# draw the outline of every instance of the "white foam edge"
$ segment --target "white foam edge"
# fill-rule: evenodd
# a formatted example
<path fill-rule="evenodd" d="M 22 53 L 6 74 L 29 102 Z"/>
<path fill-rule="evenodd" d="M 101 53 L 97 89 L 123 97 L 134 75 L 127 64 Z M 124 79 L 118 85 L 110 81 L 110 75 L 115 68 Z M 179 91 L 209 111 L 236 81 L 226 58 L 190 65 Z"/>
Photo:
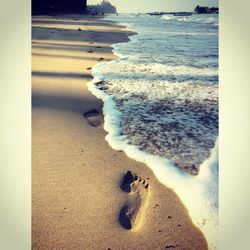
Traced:
<path fill-rule="evenodd" d="M 207 240 L 209 249 L 218 249 L 218 137 L 214 147 L 211 152 L 211 156 L 201 165 L 199 174 L 195 176 L 185 172 L 176 167 L 172 161 L 162 157 L 152 155 L 142 150 L 137 146 L 129 144 L 129 140 L 125 136 L 121 135 L 120 122 L 121 113 L 115 108 L 115 103 L 112 96 L 109 95 L 100 90 L 95 84 L 100 81 L 105 80 L 98 68 L 113 61 L 96 64 L 91 71 L 94 79 L 87 84 L 88 88 L 92 94 L 103 101 L 104 129 L 108 133 L 105 139 L 114 150 L 119 150 L 124 151 L 127 156 L 135 160 L 146 164 L 152 170 L 159 181 L 166 186 L 175 192 L 188 210 L 192 222 L 203 232 L 205 237 Z M 118 60 L 126 57 L 113 49 L 114 54 L 120 57 Z M 215 198 L 215 206 L 207 198 L 212 196 Z M 129 37 L 130 40 L 135 39 L 135 35 Z"/>
<path fill-rule="evenodd" d="M 97 97 L 103 100 L 104 104 L 103 108 L 104 120 L 104 130 L 108 132 L 108 134 L 105 138 L 111 147 L 116 150 L 124 151 L 127 156 L 135 160 L 146 164 L 152 169 L 158 180 L 169 188 L 173 189 L 180 198 L 189 212 L 190 217 L 195 225 L 202 230 L 208 241 L 209 249 L 215 249 L 218 244 L 217 234 L 218 236 L 218 216 L 217 211 L 213 210 L 212 204 L 209 204 L 208 195 L 213 194 L 217 195 L 217 183 L 218 185 L 217 174 L 218 170 L 216 169 L 217 161 L 217 141 L 215 147 L 212 152 L 211 157 L 202 164 L 199 175 L 193 176 L 175 167 L 173 163 L 169 160 L 161 157 L 152 155 L 140 149 L 138 146 L 130 145 L 125 136 L 121 136 L 121 130 L 119 126 L 120 122 L 120 112 L 115 109 L 115 104 L 113 98 L 97 88 L 94 83 L 101 80 L 100 78 L 94 78 L 94 80 L 88 83 L 89 90 Z"/>
<path fill-rule="evenodd" d="M 131 25 L 128 23 L 121 23 L 119 24 L 125 27 L 121 29 L 124 31 L 136 32 L 133 28 L 132 30 L 132 25 Z"/>

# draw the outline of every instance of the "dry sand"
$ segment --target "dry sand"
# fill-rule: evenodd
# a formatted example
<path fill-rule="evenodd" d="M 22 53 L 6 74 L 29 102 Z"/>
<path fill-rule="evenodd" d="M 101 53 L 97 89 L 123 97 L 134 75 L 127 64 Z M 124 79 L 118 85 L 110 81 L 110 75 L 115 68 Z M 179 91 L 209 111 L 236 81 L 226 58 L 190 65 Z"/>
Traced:
<path fill-rule="evenodd" d="M 91 80 L 91 68 L 100 61 L 107 61 L 115 58 L 111 51 L 110 45 L 117 42 L 126 41 L 128 32 L 113 23 L 83 16 L 69 15 L 53 16 L 33 17 L 32 24 L 32 174 L 32 249 L 171 249 L 200 250 L 207 249 L 207 244 L 203 235 L 191 222 L 188 212 L 174 192 L 161 184 L 147 166 L 128 158 L 123 152 L 114 151 L 105 140 L 106 133 L 102 127 L 102 102 L 88 91 L 87 82 Z M 124 177 L 128 170 L 132 171 Z"/>

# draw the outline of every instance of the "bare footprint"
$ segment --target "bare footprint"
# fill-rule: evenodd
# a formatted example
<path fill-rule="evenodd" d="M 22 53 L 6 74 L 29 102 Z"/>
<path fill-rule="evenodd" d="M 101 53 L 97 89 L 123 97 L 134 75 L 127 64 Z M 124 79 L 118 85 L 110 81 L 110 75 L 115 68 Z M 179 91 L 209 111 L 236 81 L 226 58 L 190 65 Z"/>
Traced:
<path fill-rule="evenodd" d="M 120 187 L 124 192 L 128 193 L 128 199 L 124 206 L 122 208 L 119 215 L 119 220 L 122 227 L 128 230 L 137 230 L 143 218 L 143 211 L 144 211 L 148 195 L 149 184 L 143 179 L 142 178 L 135 175 L 130 171 L 128 171 L 125 175 Z"/>
<path fill-rule="evenodd" d="M 96 109 L 94 109 L 89 111 L 85 113 L 84 112 L 84 117 L 88 120 L 89 124 L 94 127 L 98 127 L 102 125 L 104 121 L 103 115 L 99 113 Z"/>

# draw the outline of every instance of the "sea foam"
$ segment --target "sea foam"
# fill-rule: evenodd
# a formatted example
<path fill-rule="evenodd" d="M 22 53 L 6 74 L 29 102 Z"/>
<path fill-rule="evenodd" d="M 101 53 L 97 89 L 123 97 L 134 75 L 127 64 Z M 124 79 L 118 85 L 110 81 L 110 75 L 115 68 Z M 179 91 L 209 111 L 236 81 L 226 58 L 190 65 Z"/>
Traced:
<path fill-rule="evenodd" d="M 198 14 L 194 14 L 190 16 L 181 16 L 167 15 L 163 15 L 162 18 L 163 19 L 167 21 L 172 21 L 187 22 L 192 23 L 209 24 L 214 24 L 218 25 L 218 15 L 216 14 L 217 15 L 206 14 L 202 15 Z"/>
<path fill-rule="evenodd" d="M 96 87 L 95 83 L 101 80 L 95 76 L 94 80 L 88 83 L 89 90 L 97 97 L 103 100 L 104 104 L 103 108 L 104 120 L 104 129 L 109 133 L 105 138 L 111 147 L 116 150 L 121 150 L 125 152 L 127 156 L 140 162 L 147 164 L 153 171 L 159 181 L 176 192 L 188 210 L 191 218 L 194 224 L 201 229 L 208 241 L 209 249 L 217 249 L 218 243 L 218 141 L 212 152 L 211 157 L 204 162 L 201 166 L 199 175 L 195 176 L 187 173 L 177 168 L 172 161 L 161 157 L 152 155 L 142 150 L 137 146 L 129 144 L 129 142 L 126 137 L 121 135 L 120 122 L 120 113 L 115 107 L 115 103 L 112 96 L 106 94 Z"/>

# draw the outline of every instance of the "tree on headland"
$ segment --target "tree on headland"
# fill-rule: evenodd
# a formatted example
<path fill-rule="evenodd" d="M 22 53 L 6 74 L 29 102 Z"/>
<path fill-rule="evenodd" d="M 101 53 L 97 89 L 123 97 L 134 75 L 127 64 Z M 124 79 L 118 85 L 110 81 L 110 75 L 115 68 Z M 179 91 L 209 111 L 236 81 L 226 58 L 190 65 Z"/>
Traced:
<path fill-rule="evenodd" d="M 94 5 L 89 5 L 88 4 L 87 9 L 89 12 L 106 13 L 116 13 L 116 7 L 112 5 L 112 4 L 107 1 L 103 0 L 100 4 Z"/>
<path fill-rule="evenodd" d="M 217 7 L 210 7 L 212 8 L 208 7 L 202 6 L 197 5 L 194 11 L 199 14 L 206 14 L 217 13 L 219 12 L 219 8 Z"/>
<path fill-rule="evenodd" d="M 32 15 L 40 14 L 44 14 L 63 13 L 84 13 L 84 11 L 86 11 L 87 0 L 32 0 Z"/>

